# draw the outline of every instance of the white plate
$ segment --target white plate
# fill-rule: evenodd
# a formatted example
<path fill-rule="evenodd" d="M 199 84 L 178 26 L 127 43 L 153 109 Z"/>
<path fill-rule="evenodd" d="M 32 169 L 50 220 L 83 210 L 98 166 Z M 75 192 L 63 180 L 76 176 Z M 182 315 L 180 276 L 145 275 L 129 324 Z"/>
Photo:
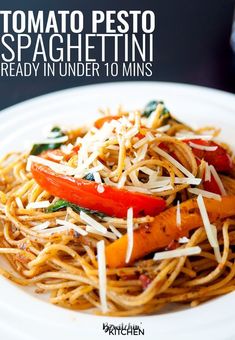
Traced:
<path fill-rule="evenodd" d="M 25 147 L 25 140 L 32 142 L 41 138 L 42 130 L 53 124 L 76 126 L 97 116 L 97 108 L 103 108 L 110 107 L 113 111 L 122 103 L 126 109 L 142 108 L 150 99 L 163 99 L 171 111 L 180 119 L 194 126 L 213 125 L 223 128 L 222 138 L 235 147 L 234 133 L 235 129 L 235 96 L 224 92 L 193 86 L 178 84 L 151 82 L 126 82 L 87 86 L 59 92 L 40 97 L 17 105 L 2 111 L 0 129 L 1 140 L 0 147 L 0 155 L 9 150 L 21 149 Z M 139 337 L 149 339 L 211 339 L 235 339 L 235 333 L 234 319 L 235 313 L 235 294 L 232 293 L 191 309 L 152 316 L 128 318 L 105 318 L 67 310 L 51 305 L 28 291 L 11 283 L 4 278 L 0 278 L 0 339 L 36 340 L 47 339 L 67 340 L 76 339 L 111 339 L 102 329 L 104 321 L 117 325 L 123 322 L 139 325 L 145 330 L 145 337 Z M 115 335 L 115 339 L 124 338 Z"/>

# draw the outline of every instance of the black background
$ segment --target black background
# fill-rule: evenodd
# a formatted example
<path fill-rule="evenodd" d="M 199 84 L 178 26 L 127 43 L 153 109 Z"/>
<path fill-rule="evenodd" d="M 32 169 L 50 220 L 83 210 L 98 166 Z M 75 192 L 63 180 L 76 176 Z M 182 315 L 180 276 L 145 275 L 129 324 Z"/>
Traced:
<path fill-rule="evenodd" d="M 39 95 L 58 90 L 71 87 L 109 81 L 138 80 L 154 80 L 190 83 L 217 88 L 235 93 L 235 58 L 230 46 L 230 38 L 235 0 L 156 0 L 150 1 L 136 0 L 127 1 L 89 0 L 77 1 L 73 0 L 61 1 L 24 1 L 14 0 L 4 1 L 0 0 L 0 8 L 14 10 L 53 10 L 64 9 L 71 10 L 78 9 L 83 11 L 85 17 L 89 16 L 92 9 L 107 10 L 150 9 L 155 11 L 157 19 L 157 25 L 155 37 L 155 58 L 152 78 L 146 77 L 137 78 L 131 77 L 127 78 L 119 77 L 111 78 L 102 76 L 98 77 L 69 77 L 65 78 L 55 77 L 45 78 L 41 76 L 28 78 L 0 77 L 0 109 L 4 108 L 19 102 Z"/>

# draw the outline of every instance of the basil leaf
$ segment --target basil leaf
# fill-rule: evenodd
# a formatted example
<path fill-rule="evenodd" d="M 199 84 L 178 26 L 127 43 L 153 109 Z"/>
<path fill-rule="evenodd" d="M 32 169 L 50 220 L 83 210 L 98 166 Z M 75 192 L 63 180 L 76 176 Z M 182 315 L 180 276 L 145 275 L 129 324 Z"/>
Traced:
<path fill-rule="evenodd" d="M 52 204 L 47 208 L 47 212 L 49 213 L 59 211 L 57 210 L 63 209 L 68 207 L 72 208 L 75 212 L 79 213 L 82 211 L 88 214 L 96 215 L 98 217 L 102 218 L 106 216 L 105 214 L 95 210 L 91 210 L 86 208 L 79 207 L 78 205 L 74 204 L 62 199 L 59 199 L 59 200 Z"/>
<path fill-rule="evenodd" d="M 163 109 L 161 113 L 159 118 L 162 118 L 162 125 L 166 125 L 166 124 L 170 123 L 170 121 L 178 124 L 182 124 L 181 122 L 173 117 L 172 116 L 170 112 L 165 106 L 163 101 L 152 100 L 146 105 L 142 113 L 142 116 L 144 116 L 148 118 L 156 109 L 158 104 L 162 104 L 163 105 Z"/>
<path fill-rule="evenodd" d="M 170 112 L 164 105 L 164 102 L 162 101 L 152 100 L 146 105 L 142 113 L 143 116 L 148 117 L 155 111 L 158 105 L 158 104 L 162 104 L 164 107 L 162 112 L 161 115 L 162 117 L 165 116 L 170 118 Z"/>
<path fill-rule="evenodd" d="M 52 150 L 59 148 L 63 143 L 50 143 L 46 144 L 34 144 L 30 152 L 31 155 L 38 155 L 42 153 L 43 151 Z M 58 138 L 61 137 L 65 136 L 65 135 L 62 130 L 59 127 L 55 127 L 51 129 L 51 132 L 58 132 Z M 53 137 L 49 137 L 48 140 L 51 138 Z"/>

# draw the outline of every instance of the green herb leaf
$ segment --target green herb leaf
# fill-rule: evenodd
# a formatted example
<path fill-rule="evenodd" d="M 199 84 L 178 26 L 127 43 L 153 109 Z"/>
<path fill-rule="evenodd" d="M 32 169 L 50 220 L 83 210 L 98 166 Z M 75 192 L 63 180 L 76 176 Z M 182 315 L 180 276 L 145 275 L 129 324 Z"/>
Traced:
<path fill-rule="evenodd" d="M 63 143 L 51 143 L 47 144 L 34 144 L 30 152 L 31 155 L 38 155 L 42 153 L 43 151 L 52 150 L 59 148 Z M 59 128 L 61 127 L 55 127 L 53 128 L 52 128 L 51 132 L 58 132 L 58 138 L 61 137 L 65 136 L 65 135 L 61 129 Z M 47 138 L 50 139 L 51 137 Z"/>
<path fill-rule="evenodd" d="M 164 105 L 164 102 L 162 101 L 152 100 L 146 105 L 142 113 L 143 116 L 148 117 L 155 111 L 158 105 L 158 104 L 162 104 L 164 106 L 163 110 L 161 114 L 161 116 L 167 116 L 164 118 L 169 118 L 171 117 L 170 112 Z"/>
<path fill-rule="evenodd" d="M 94 215 L 95 215 L 100 218 L 102 218 L 106 216 L 106 215 L 98 211 L 94 210 L 92 210 L 80 207 L 78 205 L 74 204 L 62 199 L 59 199 L 59 200 L 52 204 L 47 208 L 47 211 L 48 213 L 55 212 L 62 209 L 69 207 L 73 209 L 75 212 L 79 213 L 82 211 L 89 214 Z"/>
<path fill-rule="evenodd" d="M 95 181 L 93 173 L 88 173 L 87 175 L 83 177 L 85 179 L 91 181 Z"/>
<path fill-rule="evenodd" d="M 94 174 L 92 173 L 88 173 L 87 175 L 83 177 L 85 179 L 91 181 L 95 181 Z M 101 178 L 102 182 L 103 184 L 104 182 L 103 178 L 102 180 Z"/>
<path fill-rule="evenodd" d="M 165 106 L 163 101 L 152 100 L 146 105 L 142 113 L 142 116 L 144 116 L 148 118 L 156 109 L 158 104 L 162 104 L 163 105 L 163 109 L 161 113 L 159 118 L 162 118 L 162 125 L 165 125 L 171 122 L 177 123 L 178 124 L 182 124 L 181 122 L 173 117 L 170 112 Z"/>

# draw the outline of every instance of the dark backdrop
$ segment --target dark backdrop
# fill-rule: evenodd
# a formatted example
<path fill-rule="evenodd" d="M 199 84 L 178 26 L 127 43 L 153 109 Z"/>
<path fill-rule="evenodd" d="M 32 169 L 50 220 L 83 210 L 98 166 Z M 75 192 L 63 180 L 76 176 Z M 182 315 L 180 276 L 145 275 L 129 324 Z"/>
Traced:
<path fill-rule="evenodd" d="M 79 9 L 88 15 L 92 9 L 100 9 L 104 10 L 113 9 L 150 9 L 156 11 L 157 21 L 157 28 L 155 38 L 155 58 L 152 78 L 139 78 L 138 80 L 157 80 L 190 83 L 217 88 L 235 93 L 235 59 L 230 46 L 230 38 L 235 0 L 151 0 L 147 1 L 139 0 L 115 0 L 111 1 L 105 0 L 85 0 L 81 1 L 75 0 L 48 1 L 16 0 L 0 0 L 0 8 L 14 10 L 19 9 L 26 10 Z M 122 77 L 110 78 L 101 76 L 97 77 L 77 78 L 73 77 L 67 78 L 52 77 L 48 79 L 43 77 L 33 78 L 10 78 L 4 77 L 0 78 L 0 109 L 4 108 L 29 98 L 57 90 L 71 87 L 108 81 L 137 80 L 136 78 L 130 78 L 126 79 Z"/>

